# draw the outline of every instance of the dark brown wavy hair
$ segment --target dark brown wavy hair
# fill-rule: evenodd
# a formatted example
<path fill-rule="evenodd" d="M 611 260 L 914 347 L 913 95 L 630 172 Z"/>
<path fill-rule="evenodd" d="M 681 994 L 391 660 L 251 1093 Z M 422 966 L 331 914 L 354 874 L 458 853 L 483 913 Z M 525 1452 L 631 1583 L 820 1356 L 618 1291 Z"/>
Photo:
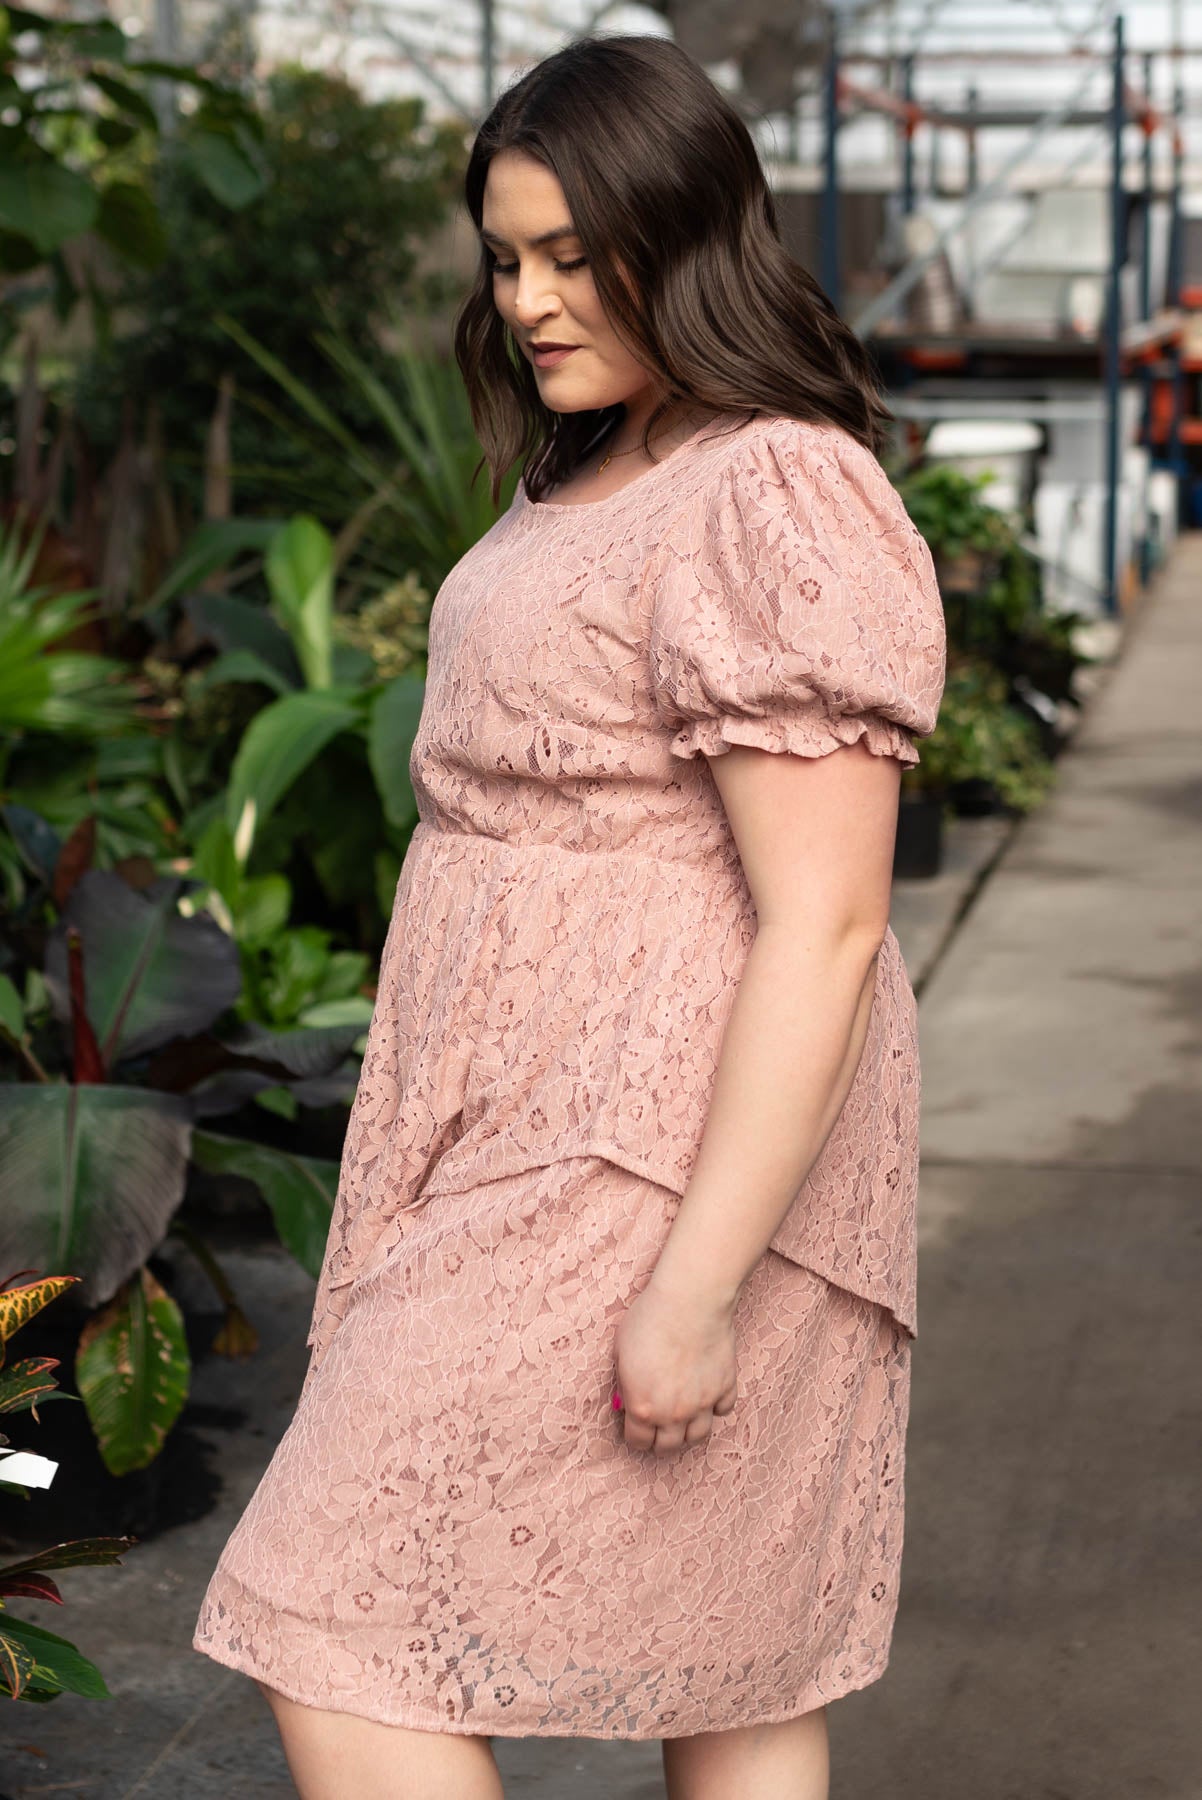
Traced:
<path fill-rule="evenodd" d="M 541 61 L 499 98 L 476 134 L 465 175 L 465 204 L 479 231 L 489 162 L 502 150 L 518 149 L 545 164 L 562 188 L 604 312 L 617 335 L 663 390 L 647 425 L 643 447 L 663 414 L 681 403 L 730 415 L 782 415 L 840 426 L 877 454 L 889 419 L 868 354 L 818 284 L 782 246 L 774 204 L 752 137 L 736 110 L 695 61 L 673 41 L 652 35 L 586 36 Z M 482 242 L 477 278 L 455 316 L 454 345 L 496 502 L 504 472 L 521 456 L 526 490 L 535 501 L 568 477 L 588 449 L 603 440 L 624 415 L 623 406 L 556 414 L 542 402 L 533 370 L 494 305 L 492 287 L 493 254 Z"/>

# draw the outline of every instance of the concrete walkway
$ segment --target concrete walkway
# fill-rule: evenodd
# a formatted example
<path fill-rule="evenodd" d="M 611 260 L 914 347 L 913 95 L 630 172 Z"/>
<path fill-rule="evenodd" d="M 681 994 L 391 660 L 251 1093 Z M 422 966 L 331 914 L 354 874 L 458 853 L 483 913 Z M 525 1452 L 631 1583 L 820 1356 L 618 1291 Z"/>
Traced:
<path fill-rule="evenodd" d="M 831 1708 L 836 1800 L 1202 1800 L 1202 1727 L 1196 1702 L 1202 1615 L 1198 1550 L 1199 1437 L 1196 1323 L 1202 1279 L 1202 536 L 1182 540 L 1092 701 L 1044 809 L 1015 830 L 948 945 L 945 924 L 972 887 L 970 864 L 996 854 L 988 830 L 960 843 L 962 881 L 898 895 L 897 927 L 913 978 L 920 974 L 924 1081 L 920 1312 L 909 1447 L 907 1541 L 893 1659 L 885 1679 Z M 67 1610 L 27 1610 L 97 1656 L 118 1699 L 0 1710 L 0 1791 L 16 1800 L 55 1794 L 90 1800 L 289 1800 L 293 1790 L 257 1694 L 186 1648 L 201 1591 L 219 1548 L 291 1411 L 301 1374 L 309 1284 L 278 1251 L 230 1258 L 265 1336 L 262 1354 L 248 1365 L 201 1364 L 195 1392 L 227 1490 L 209 1517 L 144 1545 L 123 1569 L 66 1576 Z M 658 1745 L 552 1740 L 500 1744 L 510 1800 L 660 1800 Z"/>
<path fill-rule="evenodd" d="M 841 1800 L 1200 1800 L 1202 1783 L 1199 1353 L 1202 1265 L 1202 535 L 1185 539 L 1127 631 L 1124 647 L 1061 764 L 1054 796 L 1017 830 L 924 990 L 919 1010 L 924 1074 L 919 1333 L 915 1348 L 902 1597 L 890 1671 L 881 1683 L 831 1710 Z"/>

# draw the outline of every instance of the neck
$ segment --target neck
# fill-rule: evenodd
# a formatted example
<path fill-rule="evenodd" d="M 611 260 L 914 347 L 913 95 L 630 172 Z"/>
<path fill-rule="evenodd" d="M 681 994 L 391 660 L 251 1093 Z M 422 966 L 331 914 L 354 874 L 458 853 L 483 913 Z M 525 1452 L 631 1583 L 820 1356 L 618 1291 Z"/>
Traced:
<path fill-rule="evenodd" d="M 655 398 L 638 396 L 626 405 L 625 417 L 615 428 L 613 442 L 618 449 L 631 449 L 640 444 L 648 421 L 655 409 L 657 402 Z M 688 432 L 696 421 L 696 409 L 681 404 L 674 407 L 657 422 L 650 442 L 654 450 Z"/>

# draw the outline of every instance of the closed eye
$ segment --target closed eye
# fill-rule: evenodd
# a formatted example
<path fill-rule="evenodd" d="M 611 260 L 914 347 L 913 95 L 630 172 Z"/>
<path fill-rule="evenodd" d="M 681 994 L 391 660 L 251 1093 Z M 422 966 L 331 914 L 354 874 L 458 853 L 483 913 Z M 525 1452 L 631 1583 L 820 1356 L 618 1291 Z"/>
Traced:
<path fill-rule="evenodd" d="M 584 267 L 587 262 L 587 257 L 582 257 L 566 262 L 555 260 L 554 267 L 557 272 L 574 272 Z M 503 264 L 494 258 L 491 264 L 491 269 L 494 274 L 509 275 L 517 272 L 518 263 Z"/>

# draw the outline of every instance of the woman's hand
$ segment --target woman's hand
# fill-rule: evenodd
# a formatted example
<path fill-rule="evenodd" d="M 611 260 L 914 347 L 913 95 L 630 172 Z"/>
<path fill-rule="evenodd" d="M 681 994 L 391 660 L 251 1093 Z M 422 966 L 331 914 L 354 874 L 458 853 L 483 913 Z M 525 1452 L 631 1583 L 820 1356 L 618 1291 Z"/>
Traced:
<path fill-rule="evenodd" d="M 733 1306 L 709 1302 L 657 1285 L 654 1276 L 629 1307 L 615 1334 L 617 1388 L 621 1396 L 625 1444 L 663 1456 L 707 1439 L 715 1417 L 731 1412 L 738 1396 Z"/>

